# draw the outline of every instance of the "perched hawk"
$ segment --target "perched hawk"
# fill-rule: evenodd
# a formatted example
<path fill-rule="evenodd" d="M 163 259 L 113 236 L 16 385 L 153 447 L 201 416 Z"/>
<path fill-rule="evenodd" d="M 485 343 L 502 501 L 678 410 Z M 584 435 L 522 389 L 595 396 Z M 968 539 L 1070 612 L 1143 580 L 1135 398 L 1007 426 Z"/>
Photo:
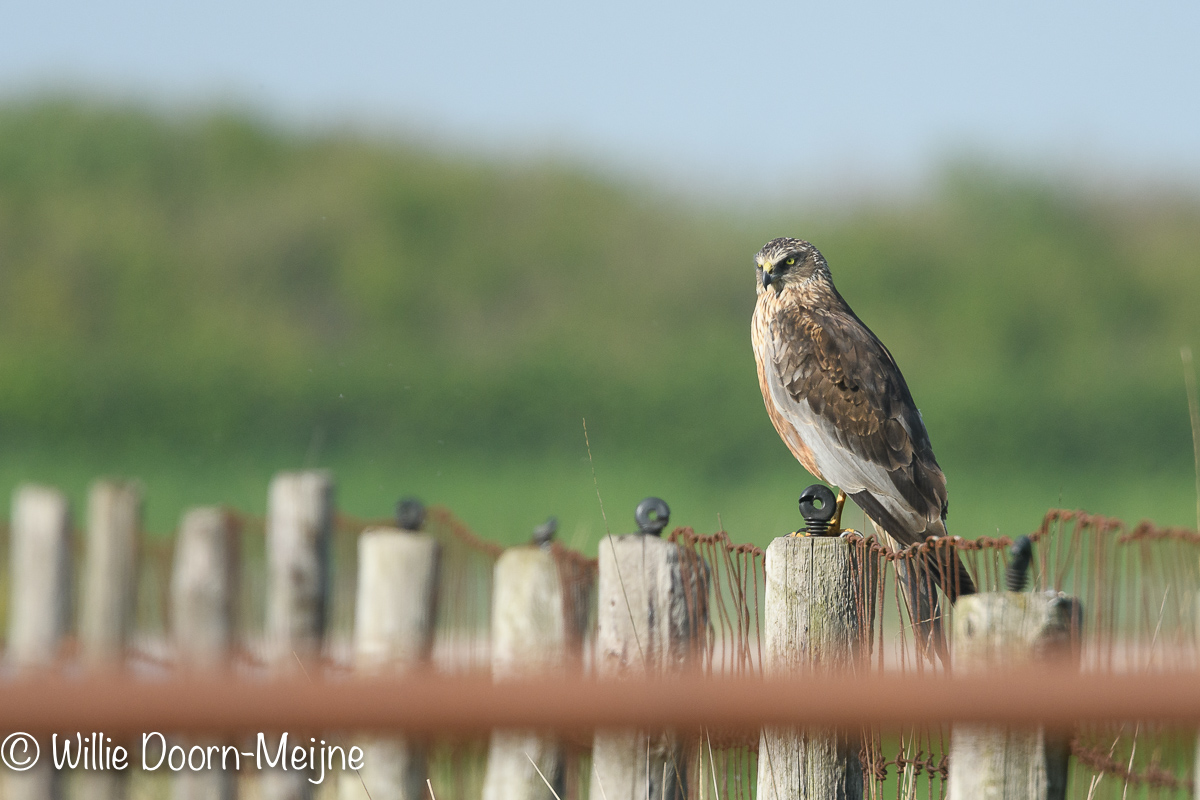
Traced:
<path fill-rule="evenodd" d="M 896 545 L 904 546 L 946 533 L 947 494 L 945 478 L 934 456 L 928 434 L 905 381 L 890 352 L 850 308 L 834 286 L 825 258 L 807 241 L 779 237 L 767 243 L 756 256 L 757 300 L 753 318 L 752 337 L 761 391 L 772 423 L 792 453 L 810 473 L 846 493 Z M 961 561 L 953 565 L 919 564 L 922 576 L 907 575 L 911 597 L 925 619 L 936 619 L 936 597 L 917 597 L 921 578 L 938 583 L 951 600 L 976 590 Z"/>

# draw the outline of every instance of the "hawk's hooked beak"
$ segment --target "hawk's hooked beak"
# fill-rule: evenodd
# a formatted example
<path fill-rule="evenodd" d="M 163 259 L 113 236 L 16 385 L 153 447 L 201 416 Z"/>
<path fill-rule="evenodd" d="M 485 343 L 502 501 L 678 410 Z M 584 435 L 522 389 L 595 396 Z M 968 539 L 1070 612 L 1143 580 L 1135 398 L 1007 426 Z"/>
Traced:
<path fill-rule="evenodd" d="M 762 286 L 765 288 L 769 286 L 772 282 L 771 265 L 767 264 L 760 267 L 761 273 Z"/>

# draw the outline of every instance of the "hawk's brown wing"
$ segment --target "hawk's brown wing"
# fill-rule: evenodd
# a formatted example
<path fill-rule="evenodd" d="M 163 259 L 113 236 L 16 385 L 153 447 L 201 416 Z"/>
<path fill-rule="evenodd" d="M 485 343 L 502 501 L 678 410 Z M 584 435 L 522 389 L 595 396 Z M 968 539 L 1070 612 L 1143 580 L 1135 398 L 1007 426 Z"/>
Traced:
<path fill-rule="evenodd" d="M 946 483 L 905 380 L 888 349 L 843 303 L 832 309 L 815 309 L 782 318 L 781 340 L 787 344 L 773 351 L 776 370 L 793 402 L 807 404 L 816 420 L 810 420 L 818 441 L 803 437 L 810 447 L 817 445 L 815 455 L 824 472 L 828 460 L 834 474 L 841 474 L 846 459 L 825 451 L 838 450 L 883 469 L 888 481 L 880 482 L 877 470 L 863 470 L 846 486 L 828 473 L 826 477 L 848 491 L 861 488 L 874 494 L 894 495 L 927 524 L 919 524 L 916 519 L 889 533 L 903 540 L 919 541 L 927 534 L 944 533 L 939 523 L 947 516 Z"/>
<path fill-rule="evenodd" d="M 822 478 L 847 492 L 872 520 L 902 546 L 946 533 L 947 495 L 945 477 L 934 456 L 928 434 L 905 381 L 890 352 L 836 294 L 836 302 L 823 309 L 794 307 L 773 319 L 766 349 L 776 376 L 767 382 L 778 421 L 787 421 L 805 445 Z M 932 577 L 952 598 L 976 591 L 961 559 L 954 565 L 920 565 L 919 573 L 930 567 Z"/>

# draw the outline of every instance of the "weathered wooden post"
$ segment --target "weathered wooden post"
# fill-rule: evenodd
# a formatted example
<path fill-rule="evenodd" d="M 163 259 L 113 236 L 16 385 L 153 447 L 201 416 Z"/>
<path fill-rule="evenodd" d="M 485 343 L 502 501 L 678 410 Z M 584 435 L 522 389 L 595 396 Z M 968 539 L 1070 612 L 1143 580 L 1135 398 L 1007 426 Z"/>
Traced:
<path fill-rule="evenodd" d="M 135 482 L 102 480 L 92 484 L 88 500 L 88 521 L 80 615 L 79 631 L 82 659 L 91 669 L 105 671 L 122 669 L 128 644 L 134 630 L 137 594 L 139 545 L 142 516 L 142 488 Z M 114 800 L 127 794 L 128 771 L 114 772 L 88 772 L 79 776 L 78 784 L 80 795 L 85 800 Z"/>
<path fill-rule="evenodd" d="M 84 661 L 94 669 L 113 669 L 121 667 L 135 619 L 138 573 L 139 538 L 142 510 L 142 493 L 140 485 L 130 482 L 103 480 L 92 484 L 88 501 L 88 522 L 80 616 L 80 642 Z"/>
<path fill-rule="evenodd" d="M 238 543 L 234 521 L 220 507 L 193 508 L 183 515 L 175 547 L 171 586 L 171 635 L 179 670 L 195 672 L 218 672 L 227 668 L 233 643 L 237 586 Z M 237 793 L 237 772 L 215 769 L 203 772 L 182 771 L 172 776 L 172 800 L 233 800 Z"/>
<path fill-rule="evenodd" d="M 954 608 L 952 653 L 956 674 L 972 674 L 1044 664 L 1078 668 L 1083 610 L 1077 600 L 1055 592 L 1022 593 L 1031 552 L 1029 537 L 1022 537 L 1014 547 L 1008 573 L 1008 591 L 960 597 Z M 1066 734 L 1041 727 L 1017 728 L 971 724 L 952 727 L 948 795 L 951 800 L 990 798 L 997 800 L 1060 800 L 1066 796 L 1069 749 Z"/>
<path fill-rule="evenodd" d="M 649 497 L 637 507 L 639 534 L 605 536 L 599 546 L 597 669 L 600 678 L 611 679 L 634 675 L 657 676 L 680 674 L 693 665 L 706 637 L 708 584 L 706 565 L 689 551 L 659 537 L 669 518 L 669 509 L 663 501 Z M 612 800 L 682 799 L 687 796 L 686 757 L 681 740 L 674 732 L 597 731 L 594 741 L 590 797 Z"/>
<path fill-rule="evenodd" d="M 406 528 L 378 528 L 364 531 L 358 539 L 358 575 L 353 642 L 356 672 L 365 675 L 399 674 L 429 665 L 433 641 L 440 570 L 440 544 L 430 536 L 420 533 L 424 513 L 418 502 L 409 500 L 402 503 L 397 518 Z M 371 738 L 360 741 L 364 751 L 363 766 L 358 772 L 346 771 L 339 776 L 338 791 L 340 800 L 414 800 L 426 798 L 427 762 L 423 746 L 395 738 Z"/>
<path fill-rule="evenodd" d="M 334 484 L 330 475 L 323 470 L 276 474 L 269 488 L 266 533 L 268 579 L 265 636 L 265 655 L 270 670 L 275 676 L 319 675 L 319 662 L 325 633 L 330 541 L 332 533 Z M 313 796 L 314 786 L 303 771 L 264 770 L 260 784 L 263 800 L 307 800 Z"/>
<path fill-rule="evenodd" d="M 552 518 L 535 532 L 534 544 L 507 549 L 497 561 L 494 570 L 491 634 L 492 675 L 496 681 L 563 672 L 575 659 L 583 633 L 578 616 L 570 613 L 562 577 L 551 545 L 558 523 Z M 556 793 L 562 797 L 566 755 L 558 738 L 534 731 L 508 731 L 494 731 L 491 738 L 483 791 L 483 800 L 550 800 Z"/>
<path fill-rule="evenodd" d="M 62 493 L 52 488 L 26 484 L 18 487 L 13 496 L 10 547 L 10 600 L 6 660 L 16 673 L 30 673 L 52 668 L 58 659 L 61 640 L 69 627 L 71 591 L 71 522 L 68 502 Z M 52 769 L 48 741 L 42 741 L 38 763 L 25 771 L 5 770 L 4 794 L 10 800 L 52 800 L 62 795 L 62 777 Z M 18 760 L 32 757 L 34 753 L 13 751 L 8 757 Z"/>
<path fill-rule="evenodd" d="M 320 656 L 325 632 L 329 570 L 329 549 L 332 532 L 334 484 L 330 475 L 324 470 L 277 474 L 269 487 L 266 537 L 268 580 L 265 639 L 267 661 L 275 674 L 290 675 L 306 672 Z"/>
<path fill-rule="evenodd" d="M 864 626 L 870 623 L 862 618 L 865 608 L 863 565 L 857 564 L 855 543 L 839 536 L 793 536 L 776 538 L 767 549 L 765 560 L 766 581 L 763 640 L 764 673 L 769 676 L 820 674 L 853 675 L 866 668 L 859 650 Z M 831 798 L 850 800 L 863 797 L 863 778 L 858 739 L 845 731 L 811 728 L 764 729 L 761 735 L 758 760 L 757 797 L 763 800 L 824 800 Z"/>
<path fill-rule="evenodd" d="M 71 520 L 68 501 L 57 489 L 27 484 L 15 490 L 12 506 L 9 619 L 6 656 L 10 665 L 19 670 L 41 669 L 53 665 L 58 658 L 61 639 L 69 627 L 71 592 Z"/>

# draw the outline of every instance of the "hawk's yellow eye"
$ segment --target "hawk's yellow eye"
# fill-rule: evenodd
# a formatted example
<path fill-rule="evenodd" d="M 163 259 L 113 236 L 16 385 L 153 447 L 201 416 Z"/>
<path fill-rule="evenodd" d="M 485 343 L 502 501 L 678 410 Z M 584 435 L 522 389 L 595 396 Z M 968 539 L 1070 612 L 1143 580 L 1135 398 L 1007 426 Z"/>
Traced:
<path fill-rule="evenodd" d="M 787 265 L 794 265 L 795 263 L 795 258 L 789 258 L 785 261 Z"/>

